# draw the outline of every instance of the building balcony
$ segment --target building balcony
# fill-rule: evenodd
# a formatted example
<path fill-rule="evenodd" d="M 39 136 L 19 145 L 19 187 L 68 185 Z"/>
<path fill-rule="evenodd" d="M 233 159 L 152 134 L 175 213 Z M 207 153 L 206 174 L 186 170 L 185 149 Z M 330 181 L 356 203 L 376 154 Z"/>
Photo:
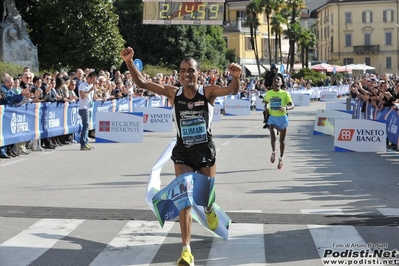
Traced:
<path fill-rule="evenodd" d="M 354 46 L 354 53 L 359 54 L 375 54 L 380 52 L 380 45 L 365 45 L 363 46 Z"/>
<path fill-rule="evenodd" d="M 224 31 L 227 32 L 241 32 L 241 30 L 246 30 L 250 29 L 246 26 L 245 25 L 246 21 L 244 20 L 240 20 L 243 18 L 238 18 L 237 21 L 231 22 L 226 22 L 224 25 Z"/>

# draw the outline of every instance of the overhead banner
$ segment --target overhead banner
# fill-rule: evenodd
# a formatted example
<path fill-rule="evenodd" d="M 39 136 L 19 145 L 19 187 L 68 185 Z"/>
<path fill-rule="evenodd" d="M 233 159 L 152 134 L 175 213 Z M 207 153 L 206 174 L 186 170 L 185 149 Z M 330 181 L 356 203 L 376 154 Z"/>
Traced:
<path fill-rule="evenodd" d="M 341 111 L 330 110 L 318 109 L 316 113 L 316 117 L 314 126 L 314 130 L 313 134 L 316 135 L 328 135 L 333 136 L 334 134 L 334 128 L 335 120 L 338 119 L 352 119 L 352 115 L 348 113 Z"/>
<path fill-rule="evenodd" d="M 386 152 L 386 127 L 385 123 L 369 120 L 358 120 L 337 119 L 335 122 L 334 147 L 334 150 L 340 152 Z"/>
<path fill-rule="evenodd" d="M 169 107 L 138 107 L 134 106 L 134 111 L 143 113 L 143 128 L 144 132 L 171 132 L 173 129 L 173 123 L 172 109 Z"/>
<path fill-rule="evenodd" d="M 224 103 L 225 105 L 225 115 L 228 116 L 247 116 L 251 115 L 250 105 L 250 101 L 247 99 L 230 99 L 226 98 Z"/>
<path fill-rule="evenodd" d="M 96 123 L 96 137 L 95 141 L 99 143 L 143 143 L 143 113 L 129 113 L 107 112 L 98 112 L 96 118 L 95 125 Z"/>

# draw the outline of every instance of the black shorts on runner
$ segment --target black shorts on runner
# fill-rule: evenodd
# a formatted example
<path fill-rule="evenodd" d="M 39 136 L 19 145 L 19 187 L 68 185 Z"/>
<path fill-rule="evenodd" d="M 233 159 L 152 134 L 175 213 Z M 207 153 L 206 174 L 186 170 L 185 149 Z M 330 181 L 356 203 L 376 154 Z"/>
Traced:
<path fill-rule="evenodd" d="M 216 149 L 213 141 L 208 141 L 210 142 L 198 144 L 190 146 L 187 146 L 183 144 L 177 144 L 173 149 L 171 159 L 176 164 L 184 164 L 193 168 L 194 171 L 196 171 L 200 168 L 213 166 L 215 164 L 216 156 Z"/>

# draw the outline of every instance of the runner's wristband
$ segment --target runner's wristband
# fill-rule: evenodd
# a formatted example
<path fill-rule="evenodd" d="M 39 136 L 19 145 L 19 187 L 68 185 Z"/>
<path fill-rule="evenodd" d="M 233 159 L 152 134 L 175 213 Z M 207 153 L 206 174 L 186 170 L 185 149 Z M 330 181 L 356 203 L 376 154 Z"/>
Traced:
<path fill-rule="evenodd" d="M 241 74 L 237 76 L 233 76 L 231 77 L 238 80 L 239 78 L 240 80 Z"/>

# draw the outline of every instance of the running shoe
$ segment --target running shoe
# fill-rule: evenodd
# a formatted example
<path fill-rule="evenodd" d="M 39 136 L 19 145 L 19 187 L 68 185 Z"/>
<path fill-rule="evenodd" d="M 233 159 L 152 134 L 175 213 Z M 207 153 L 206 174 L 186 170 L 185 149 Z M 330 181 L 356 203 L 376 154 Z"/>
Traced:
<path fill-rule="evenodd" d="M 209 213 L 205 212 L 208 225 L 208 228 L 212 230 L 215 230 L 217 228 L 218 224 L 218 218 L 213 208 L 212 209 Z"/>
<path fill-rule="evenodd" d="M 187 249 L 183 251 L 181 256 L 177 262 L 177 266 L 194 266 L 194 258 L 190 251 L 188 251 Z"/>
<path fill-rule="evenodd" d="M 275 162 L 276 152 L 272 152 L 270 159 L 270 162 L 273 163 Z"/>
<path fill-rule="evenodd" d="M 278 169 L 282 169 L 284 164 L 283 163 L 283 159 L 279 158 L 279 161 L 277 167 Z"/>

